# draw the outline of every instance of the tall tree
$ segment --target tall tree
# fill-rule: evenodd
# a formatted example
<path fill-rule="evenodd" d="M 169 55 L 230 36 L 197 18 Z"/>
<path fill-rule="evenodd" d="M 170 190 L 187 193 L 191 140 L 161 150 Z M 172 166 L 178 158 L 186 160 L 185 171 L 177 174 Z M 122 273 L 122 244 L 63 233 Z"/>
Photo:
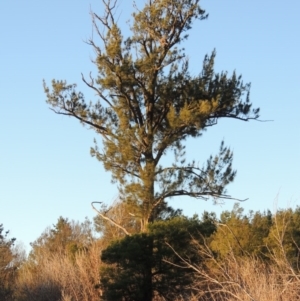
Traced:
<path fill-rule="evenodd" d="M 40 261 L 46 257 L 50 257 L 51 255 L 58 254 L 62 256 L 67 255 L 72 259 L 74 259 L 76 253 L 79 251 L 87 250 L 91 244 L 94 239 L 92 231 L 92 227 L 91 223 L 87 218 L 84 222 L 78 223 L 80 222 L 70 221 L 67 218 L 59 217 L 57 223 L 51 228 L 48 227 L 31 245 L 32 249 L 30 253 L 28 262 L 34 264 L 34 266 L 38 266 Z"/>
<path fill-rule="evenodd" d="M 91 148 L 91 154 L 97 158 L 112 175 L 112 179 L 118 183 L 121 200 L 129 206 L 131 215 L 135 216 L 141 223 L 141 231 L 145 230 L 148 223 L 154 221 L 167 206 L 168 199 L 177 196 L 187 196 L 199 199 L 216 198 L 231 198 L 226 193 L 226 186 L 234 180 L 236 173 L 232 168 L 233 152 L 222 143 L 218 155 L 210 157 L 202 167 L 193 162 L 185 163 L 185 140 L 191 137 L 198 138 L 210 127 L 216 125 L 221 117 L 245 121 L 258 118 L 259 109 L 253 109 L 249 99 L 250 84 L 244 84 L 241 78 L 234 73 L 230 75 L 226 72 L 216 73 L 214 69 L 215 51 L 205 56 L 202 69 L 198 75 L 194 76 L 189 73 L 189 64 L 184 52 L 179 46 L 186 38 L 194 20 L 206 20 L 207 13 L 199 6 L 200 0 L 148 0 L 142 9 L 137 9 L 132 15 L 131 36 L 125 39 L 114 17 L 117 0 L 103 0 L 105 11 L 103 17 L 92 12 L 94 28 L 103 42 L 100 46 L 92 38 L 89 42 L 97 54 L 95 61 L 98 71 L 98 77 L 87 79 L 82 77 L 87 86 L 97 93 L 99 100 L 87 104 L 82 92 L 76 92 L 76 84 L 69 84 L 65 81 L 52 80 L 52 90 L 44 83 L 47 102 L 55 113 L 73 117 L 89 127 L 102 137 L 103 146 Z M 161 160 L 171 152 L 175 153 L 174 163 L 170 166 L 164 166 Z"/>

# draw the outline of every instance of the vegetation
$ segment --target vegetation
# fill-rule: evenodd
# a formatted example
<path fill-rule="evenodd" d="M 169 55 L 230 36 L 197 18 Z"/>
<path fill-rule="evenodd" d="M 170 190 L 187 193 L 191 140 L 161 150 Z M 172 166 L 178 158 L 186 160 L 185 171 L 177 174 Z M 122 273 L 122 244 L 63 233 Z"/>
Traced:
<path fill-rule="evenodd" d="M 55 225 L 51 228 L 47 228 L 36 241 L 32 243 L 32 249 L 27 259 L 18 271 L 17 287 L 15 293 L 16 300 L 24 301 L 31 300 L 39 301 L 76 300 L 87 300 L 94 301 L 99 300 L 101 291 L 95 287 L 99 285 L 100 277 L 99 273 L 100 263 L 101 242 L 96 240 L 94 236 L 91 223 L 87 220 L 82 223 L 71 221 L 65 218 L 60 217 Z"/>
<path fill-rule="evenodd" d="M 169 246 L 170 245 L 177 250 L 177 253 L 187 257 L 195 263 L 199 263 L 200 259 L 196 250 L 191 247 L 192 237 L 200 242 L 204 236 L 201 233 L 209 235 L 215 230 L 214 226 L 208 227 L 206 222 L 199 221 L 197 217 L 191 219 L 181 216 L 166 221 L 162 221 L 151 224 L 147 233 L 138 234 L 113 242 L 107 249 L 103 250 L 101 258 L 103 262 L 109 265 L 102 270 L 102 276 L 101 281 L 105 289 L 104 296 L 105 300 L 122 300 L 123 297 L 127 300 L 139 300 L 143 301 L 152 300 L 153 296 L 161 296 L 167 299 L 174 300 L 184 289 L 189 287 L 193 281 L 193 269 L 189 268 L 183 270 L 181 267 L 181 261 Z"/>
<path fill-rule="evenodd" d="M 3 224 L 0 224 L 0 300 L 8 300 L 11 296 L 14 284 L 14 277 L 16 269 L 18 265 L 17 257 L 14 253 L 13 249 L 15 238 L 8 238 L 9 231 L 4 231 Z"/>
<path fill-rule="evenodd" d="M 199 75 L 194 76 L 189 73 L 188 59 L 179 44 L 188 38 L 187 34 L 195 20 L 205 20 L 208 16 L 199 4 L 200 0 L 149 0 L 143 8 L 136 8 L 131 26 L 131 36 L 124 38 L 114 18 L 116 0 L 102 0 L 106 9 L 103 17 L 92 12 L 94 28 L 101 40 L 100 46 L 93 40 L 88 41 L 96 51 L 95 63 L 98 69 L 98 77 L 82 78 L 86 85 L 97 93 L 98 101 L 89 103 L 85 101 L 83 93 L 75 91 L 76 85 L 61 81 L 53 80 L 51 89 L 44 83 L 48 103 L 55 113 L 70 116 L 87 125 L 102 137 L 102 147 L 95 145 L 91 150 L 91 154 L 96 157 L 119 185 L 120 199 L 110 207 L 102 204 L 101 208 L 93 207 L 99 215 L 93 221 L 75 222 L 61 216 L 53 226 L 48 228 L 31 244 L 32 250 L 25 261 L 19 260 L 20 254 L 13 247 L 15 239 L 9 239 L 0 225 L 0 299 L 13 301 L 94 301 L 98 300 L 135 301 L 193 300 L 198 301 L 249 300 L 299 300 L 300 292 L 299 248 L 300 244 L 300 208 L 280 210 L 273 212 L 245 212 L 237 203 L 231 211 L 224 211 L 218 218 L 215 213 L 204 212 L 202 216 L 185 217 L 180 210 L 176 210 L 167 202 L 172 197 L 185 196 L 201 199 L 231 198 L 226 191 L 226 186 L 234 180 L 236 173 L 232 168 L 233 152 L 222 143 L 218 155 L 210 157 L 202 167 L 193 162 L 185 163 L 185 141 L 189 138 L 198 138 L 210 127 L 216 125 L 221 117 L 246 121 L 258 118 L 259 109 L 253 109 L 249 99 L 250 84 L 243 84 L 241 77 L 233 73 L 230 77 L 227 72 L 215 73 L 214 68 L 215 51 L 205 57 Z M 174 153 L 174 163 L 168 166 L 163 159 Z"/>
<path fill-rule="evenodd" d="M 87 80 L 83 75 L 83 80 L 98 96 L 98 101 L 87 103 L 82 92 L 76 92 L 76 84 L 69 84 L 65 81 L 53 80 L 51 89 L 44 83 L 48 103 L 55 113 L 73 117 L 99 134 L 102 139 L 101 148 L 95 144 L 90 153 L 102 163 L 106 171 L 111 172 L 113 181 L 117 182 L 119 186 L 120 199 L 127 208 L 127 215 L 134 216 L 138 231 L 146 232 L 148 225 L 158 219 L 168 207 L 167 202 L 171 197 L 184 196 L 202 199 L 231 198 L 226 193 L 226 186 L 234 180 L 236 173 L 232 168 L 233 152 L 222 143 L 218 154 L 209 158 L 201 167 L 194 161 L 186 163 L 184 142 L 189 138 L 198 138 L 209 128 L 216 125 L 223 118 L 246 121 L 258 118 L 259 109 L 253 109 L 249 98 L 250 84 L 244 84 L 241 77 L 234 73 L 230 75 L 226 72 L 216 73 L 214 69 L 215 51 L 205 56 L 202 67 L 196 76 L 190 74 L 188 60 L 180 44 L 188 38 L 188 32 L 195 20 L 205 20 L 208 16 L 199 4 L 200 0 L 148 0 L 142 9 L 136 7 L 136 11 L 132 14 L 131 35 L 126 38 L 122 35 L 121 28 L 115 21 L 114 14 L 117 1 L 103 1 L 106 10 L 103 17 L 92 12 L 94 28 L 101 41 L 99 46 L 95 40 L 88 41 L 96 52 L 95 64 L 98 70 L 98 75 Z M 174 154 L 174 163 L 168 166 L 163 159 Z M 127 235 L 131 233 L 126 228 L 120 225 L 120 229 Z"/>
<path fill-rule="evenodd" d="M 249 300 L 298 300 L 300 295 L 299 244 L 299 216 L 300 208 L 279 210 L 273 214 L 269 212 L 250 212 L 245 215 L 241 206 L 235 205 L 232 211 L 223 211 L 219 217 L 212 213 L 205 212 L 200 219 L 196 216 L 190 218 L 180 215 L 150 224 L 147 232 L 113 239 L 107 242 L 107 236 L 96 237 L 91 223 L 86 220 L 82 224 L 60 217 L 55 225 L 47 229 L 41 235 L 32 245 L 32 250 L 26 260 L 19 261 L 20 256 L 13 247 L 14 240 L 6 237 L 2 226 L 0 255 L 1 260 L 0 281 L 1 300 L 29 301 L 63 301 L 78 300 L 82 301 L 115 300 L 193 300 L 198 301 Z"/>

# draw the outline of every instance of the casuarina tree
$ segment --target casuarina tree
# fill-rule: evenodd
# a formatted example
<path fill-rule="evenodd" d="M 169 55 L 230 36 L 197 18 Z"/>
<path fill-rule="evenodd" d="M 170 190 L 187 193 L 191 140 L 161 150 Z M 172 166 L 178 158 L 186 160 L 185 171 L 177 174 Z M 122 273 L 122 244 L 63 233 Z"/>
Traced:
<path fill-rule="evenodd" d="M 113 180 L 118 184 L 121 201 L 128 206 L 128 212 L 140 225 L 140 230 L 145 231 L 147 225 L 156 219 L 168 207 L 167 203 L 170 198 L 180 196 L 188 196 L 196 199 L 219 198 L 231 198 L 226 192 L 226 186 L 234 180 L 236 173 L 232 168 L 233 152 L 222 143 L 218 154 L 209 158 L 201 167 L 193 161 L 187 162 L 185 156 L 185 143 L 188 138 L 199 138 L 205 130 L 217 124 L 219 119 L 226 118 L 247 121 L 258 118 L 259 109 L 253 109 L 249 99 L 250 84 L 244 84 L 241 77 L 234 73 L 230 75 L 226 72 L 216 73 L 214 69 L 215 51 L 204 57 L 203 65 L 198 75 L 192 75 L 189 71 L 189 62 L 181 45 L 188 37 L 188 32 L 195 20 L 205 20 L 207 15 L 200 5 L 200 0 L 146 0 L 143 8 L 135 7 L 128 37 L 124 37 L 114 15 L 117 0 L 103 0 L 105 11 L 102 16 L 92 12 L 93 25 L 102 42 L 98 43 L 92 38 L 88 43 L 96 50 L 96 57 L 94 61 L 98 69 L 98 76 L 88 78 L 82 77 L 86 85 L 96 92 L 98 99 L 89 103 L 85 101 L 84 94 L 76 90 L 76 85 L 59 80 L 53 80 L 51 87 L 44 83 L 48 103 L 55 113 L 70 116 L 94 130 L 102 139 L 101 147 L 96 144 L 91 149 L 91 154 L 96 157 L 111 174 Z M 174 163 L 167 167 L 163 158 L 174 153 Z"/>

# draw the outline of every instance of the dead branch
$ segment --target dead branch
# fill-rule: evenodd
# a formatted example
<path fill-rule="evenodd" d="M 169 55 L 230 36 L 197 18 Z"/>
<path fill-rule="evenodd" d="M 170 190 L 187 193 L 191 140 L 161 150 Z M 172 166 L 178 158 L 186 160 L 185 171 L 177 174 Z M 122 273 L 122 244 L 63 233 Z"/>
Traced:
<path fill-rule="evenodd" d="M 92 202 L 91 205 L 93 209 L 94 210 L 96 211 L 98 215 L 102 217 L 103 219 L 107 220 L 117 227 L 123 231 L 126 235 L 131 236 L 131 235 L 126 229 L 116 222 L 110 218 L 101 213 L 100 211 L 95 208 L 93 204 L 97 203 L 100 204 L 103 202 Z"/>

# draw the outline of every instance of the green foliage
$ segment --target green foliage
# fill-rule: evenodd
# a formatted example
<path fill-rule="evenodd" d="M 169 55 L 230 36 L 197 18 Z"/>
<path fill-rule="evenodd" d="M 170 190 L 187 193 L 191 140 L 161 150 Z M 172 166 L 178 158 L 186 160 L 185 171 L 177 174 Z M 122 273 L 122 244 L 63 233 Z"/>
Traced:
<path fill-rule="evenodd" d="M 263 213 L 250 211 L 246 216 L 244 210 L 236 203 L 232 211 L 225 211 L 221 213 L 220 220 L 217 224 L 217 228 L 215 232 L 210 238 L 210 248 L 221 258 L 227 258 L 231 252 L 237 257 L 250 256 L 255 256 L 267 261 L 280 258 L 290 264 L 293 268 L 298 269 L 299 264 L 300 246 L 300 209 L 298 206 L 294 211 L 292 208 L 279 210 L 274 214 L 269 211 Z"/>
<path fill-rule="evenodd" d="M 47 102 L 56 113 L 73 117 L 92 129 L 103 138 L 101 149 L 96 144 L 90 151 L 112 175 L 112 179 L 118 183 L 121 199 L 140 223 L 140 230 L 145 232 L 148 223 L 156 220 L 167 207 L 167 202 L 171 197 L 184 196 L 203 199 L 212 198 L 230 198 L 226 193 L 226 186 L 234 180 L 236 173 L 232 168 L 233 152 L 222 143 L 218 154 L 210 157 L 204 165 L 200 167 L 194 160 L 186 164 L 184 140 L 193 137 L 200 137 L 206 129 L 217 124 L 219 119 L 228 118 L 246 121 L 258 118 L 259 109 L 253 109 L 249 99 L 250 84 L 244 84 L 240 76 L 235 74 L 229 75 L 225 72 L 218 73 L 214 72 L 215 51 L 205 57 L 199 75 L 194 76 L 189 73 L 189 65 L 183 49 L 179 48 L 179 44 L 187 38 L 193 22 L 197 19 L 205 20 L 207 16 L 205 12 L 199 5 L 200 0 L 156 0 L 149 1 L 132 15 L 131 36 L 125 39 L 120 28 L 113 18 L 116 1 L 103 2 L 106 7 L 106 12 L 103 18 L 93 12 L 93 24 L 103 43 L 100 47 L 92 40 L 88 41 L 98 54 L 95 60 L 99 75 L 88 82 L 83 76 L 83 81 L 96 92 L 99 100 L 95 102 L 87 103 L 82 92 L 76 92 L 76 84 L 69 84 L 65 81 L 52 80 L 52 90 L 44 83 Z M 174 152 L 174 163 L 170 166 L 163 166 L 162 158 Z M 98 28 L 99 23 L 105 30 Z"/>
<path fill-rule="evenodd" d="M 117 264 L 117 267 L 109 266 L 104 269 L 101 274 L 102 275 L 101 282 L 104 288 L 104 300 L 128 300 L 143 301 L 152 300 L 152 270 L 153 264 L 152 260 L 153 242 L 152 237 L 144 233 L 132 236 L 128 236 L 123 239 L 112 244 L 104 251 L 103 251 L 101 259 L 108 264 Z"/>
<path fill-rule="evenodd" d="M 185 289 L 192 283 L 194 274 L 192 269 L 185 269 L 181 268 L 182 263 L 178 255 L 187 258 L 196 264 L 200 264 L 202 260 L 195 248 L 193 246 L 193 239 L 202 240 L 204 236 L 210 235 L 215 229 L 211 220 L 200 221 L 196 216 L 190 219 L 181 216 L 165 221 L 159 221 L 149 225 L 149 231 L 145 233 L 136 234 L 114 242 L 105 250 L 102 253 L 102 261 L 108 265 L 102 271 L 102 276 L 101 280 L 104 290 L 104 300 L 127 300 L 142 301 L 152 300 L 153 296 L 158 295 L 163 297 L 167 300 L 174 300 Z"/>
<path fill-rule="evenodd" d="M 233 251 L 235 255 L 242 255 L 249 250 L 250 237 L 249 239 L 251 225 L 247 216 L 243 216 L 243 209 L 238 205 L 240 204 L 236 204 L 231 212 L 228 211 L 222 212 L 218 226 L 217 232 L 213 235 L 211 245 L 212 250 L 216 251 L 221 257 L 225 258 L 229 253 Z"/>
<path fill-rule="evenodd" d="M 295 268 L 299 268 L 300 248 L 300 207 L 298 207 L 294 210 L 290 209 L 282 210 L 278 210 L 274 216 L 272 223 L 272 227 L 270 227 L 269 235 L 265 240 L 265 242 L 273 254 L 277 257 L 286 258 L 291 265 Z"/>
<path fill-rule="evenodd" d="M 73 260 L 76 253 L 80 251 L 87 250 L 93 239 L 91 224 L 87 219 L 81 223 L 77 223 L 70 221 L 66 218 L 60 217 L 55 225 L 51 228 L 46 229 L 38 239 L 31 244 L 32 250 L 29 256 L 29 261 L 35 265 L 38 265 L 39 259 L 42 259 L 46 256 L 50 256 L 56 254 L 64 255 L 68 255 L 71 260 Z"/>
<path fill-rule="evenodd" d="M 269 236 L 270 230 L 273 224 L 273 219 L 272 221 L 273 216 L 271 212 L 269 210 L 266 212 L 256 212 L 254 213 L 250 212 L 249 217 L 249 218 L 251 225 L 251 238 L 249 248 L 249 252 L 254 255 L 257 256 L 261 257 L 265 259 L 268 253 L 268 248 L 266 244 L 266 238 Z"/>
<path fill-rule="evenodd" d="M 272 225 L 272 216 L 270 212 L 264 213 L 257 212 L 255 213 L 251 212 L 247 215 L 244 214 L 244 210 L 237 202 L 231 212 L 227 211 L 222 212 L 220 216 L 220 221 L 218 224 L 217 230 L 212 236 L 210 245 L 213 251 L 217 252 L 220 257 L 225 258 L 232 252 L 236 256 L 254 255 L 260 257 L 265 257 L 268 252 L 265 241 L 269 234 L 270 229 Z"/>

